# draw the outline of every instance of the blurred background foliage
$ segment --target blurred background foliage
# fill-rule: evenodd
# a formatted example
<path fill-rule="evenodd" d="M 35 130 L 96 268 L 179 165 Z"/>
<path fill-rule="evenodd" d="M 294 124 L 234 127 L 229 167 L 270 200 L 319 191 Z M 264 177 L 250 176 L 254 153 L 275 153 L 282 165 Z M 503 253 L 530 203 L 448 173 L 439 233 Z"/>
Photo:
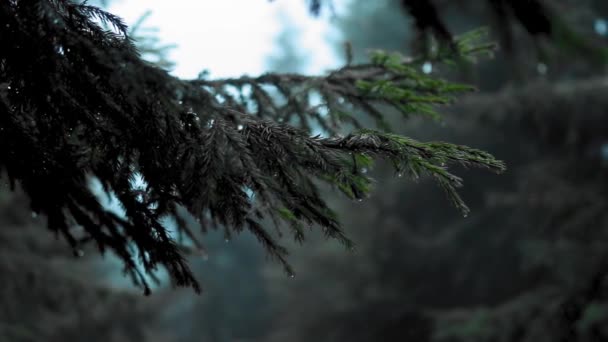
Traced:
<path fill-rule="evenodd" d="M 205 241 L 209 256 L 192 256 L 191 265 L 206 288 L 200 297 L 187 290 L 157 289 L 152 297 L 144 298 L 120 281 L 121 275 L 109 260 L 103 261 L 94 253 L 72 256 L 60 242 L 31 233 L 45 222 L 29 213 L 23 196 L 4 187 L 0 192 L 0 216 L 1 272 L 0 341 L 365 341 L 606 341 L 608 337 L 608 239 L 608 96 L 608 82 L 602 50 L 608 46 L 608 4 L 602 0 L 559 0 L 551 3 L 555 19 L 571 33 L 549 37 L 531 37 L 517 24 L 496 20 L 488 11 L 486 2 L 469 0 L 435 1 L 448 28 L 456 34 L 486 25 L 502 47 L 493 59 L 474 64 L 449 67 L 424 66 L 432 74 L 476 85 L 480 91 L 443 110 L 444 116 L 440 123 L 418 118 L 405 122 L 388 113 L 396 131 L 418 139 L 451 141 L 486 150 L 506 161 L 510 171 L 499 177 L 470 169 L 463 195 L 473 212 L 465 219 L 445 202 L 443 193 L 422 179 L 417 183 L 405 182 L 381 165 L 372 171 L 377 181 L 373 197 L 360 203 L 336 197 L 331 199 L 357 249 L 352 253 L 319 235 L 311 237 L 305 249 L 293 243 L 291 261 L 298 273 L 294 279 L 287 278 L 277 264 L 267 261 L 262 250 L 247 233 L 226 242 L 221 234 L 211 232 Z M 337 56 L 345 56 L 345 41 L 349 44 L 355 62 L 366 61 L 368 50 L 379 49 L 410 54 L 417 50 L 413 20 L 405 15 L 398 0 L 348 1 L 348 10 L 335 15 L 332 23 L 339 34 L 334 43 Z M 315 51 L 300 51 L 296 42 L 299 31 L 285 20 L 274 55 L 268 57 L 269 71 L 297 72 L 306 68 L 307 56 Z M 154 40 L 154 32 L 141 32 L 140 49 L 162 67 L 172 67 L 166 53 L 171 47 Z M 505 25 L 510 25 L 511 38 L 504 35 Z"/>

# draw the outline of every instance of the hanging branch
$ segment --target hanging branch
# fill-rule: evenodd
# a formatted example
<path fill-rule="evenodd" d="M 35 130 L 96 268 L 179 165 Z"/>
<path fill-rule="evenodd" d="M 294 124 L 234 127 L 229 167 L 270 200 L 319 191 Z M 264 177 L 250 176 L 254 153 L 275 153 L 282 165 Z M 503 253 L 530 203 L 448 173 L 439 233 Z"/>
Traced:
<path fill-rule="evenodd" d="M 31 201 L 32 210 L 47 217 L 49 229 L 63 236 L 77 254 L 85 241 L 93 241 L 101 253 L 110 250 L 123 261 L 126 273 L 149 294 L 145 273 L 153 273 L 160 265 L 168 270 L 174 285 L 200 289 L 183 257 L 180 248 L 161 221 L 173 216 L 181 233 L 191 235 L 183 217 L 184 211 L 199 221 L 202 228 L 224 229 L 227 237 L 247 229 L 259 239 L 271 256 L 277 259 L 289 274 L 294 274 L 286 259 L 287 252 L 260 222 L 268 217 L 278 224 L 286 223 L 298 242 L 304 239 L 303 226 L 318 226 L 326 235 L 351 246 L 335 215 L 320 194 L 317 181 L 329 183 L 353 199 L 362 199 L 369 193 L 371 180 L 360 169 L 371 165 L 373 157 L 389 159 L 398 171 L 414 177 L 425 174 L 434 177 L 459 209 L 465 214 L 469 210 L 454 190 L 463 182 L 448 170 L 450 163 L 487 168 L 499 173 L 505 166 L 485 152 L 446 143 L 425 143 L 381 131 L 359 130 L 342 137 L 334 136 L 348 121 L 356 127 L 362 126 L 352 113 L 357 109 L 373 117 L 381 129 L 388 129 L 382 116 L 386 105 L 407 116 L 416 113 L 437 115 L 433 106 L 450 103 L 455 94 L 471 89 L 418 73 L 417 66 L 397 55 L 373 54 L 371 64 L 346 66 L 327 75 L 314 77 L 291 74 L 267 74 L 259 77 L 218 80 L 180 80 L 140 58 L 121 19 L 94 7 L 65 0 L 0 2 L 0 95 L 0 168 L 11 185 L 19 184 Z M 103 207 L 89 185 L 91 178 L 98 179 L 106 193 L 115 195 L 125 213 L 119 216 Z M 465 38 L 459 52 L 471 57 L 481 51 L 468 44 Z M 321 126 L 330 137 L 310 136 L 315 125 Z M 144 188 L 133 186 L 136 176 L 144 180 Z M 114 30 L 103 29 L 96 20 L 107 23 Z M 317 95 L 320 104 L 310 100 Z"/>

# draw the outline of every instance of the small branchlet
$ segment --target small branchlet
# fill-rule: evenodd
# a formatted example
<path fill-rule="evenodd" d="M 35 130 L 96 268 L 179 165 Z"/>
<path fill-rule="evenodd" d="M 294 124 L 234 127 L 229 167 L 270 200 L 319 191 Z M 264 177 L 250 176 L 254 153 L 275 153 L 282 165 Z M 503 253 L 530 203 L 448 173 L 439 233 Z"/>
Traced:
<path fill-rule="evenodd" d="M 480 29 L 456 38 L 457 51 L 441 49 L 432 57 L 411 59 L 396 53 L 389 54 L 383 51 L 372 51 L 369 64 L 348 65 L 321 76 L 309 76 L 297 74 L 281 74 L 269 73 L 258 77 L 242 76 L 244 77 L 212 80 L 203 79 L 191 80 L 190 84 L 209 93 L 222 104 L 244 113 L 251 112 L 260 118 L 273 120 L 299 126 L 310 131 L 319 130 L 328 135 L 339 133 L 346 127 L 363 128 L 361 113 L 371 117 L 379 129 L 389 131 L 390 127 L 383 113 L 390 109 L 395 110 L 406 118 L 412 115 L 423 115 L 438 119 L 437 105 L 445 105 L 454 101 L 456 95 L 474 90 L 472 86 L 445 81 L 420 71 L 420 65 L 425 62 L 444 63 L 453 63 L 458 60 L 473 61 L 482 54 L 490 54 L 495 45 L 484 42 L 486 30 Z"/>

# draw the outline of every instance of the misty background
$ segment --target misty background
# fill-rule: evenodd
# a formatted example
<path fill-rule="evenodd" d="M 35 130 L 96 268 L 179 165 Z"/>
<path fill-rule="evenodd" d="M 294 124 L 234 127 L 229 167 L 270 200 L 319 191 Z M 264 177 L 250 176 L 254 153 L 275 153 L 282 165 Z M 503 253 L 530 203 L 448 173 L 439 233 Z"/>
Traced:
<path fill-rule="evenodd" d="M 608 312 L 606 275 L 608 271 L 608 190 L 606 182 L 608 167 L 608 83 L 606 65 L 594 59 L 590 53 L 535 40 L 516 27 L 513 46 L 502 46 L 494 58 L 474 65 L 425 65 L 423 72 L 476 85 L 480 90 L 441 110 L 445 118 L 439 123 L 423 117 L 405 120 L 393 113 L 386 113 L 396 131 L 416 139 L 449 141 L 489 151 L 508 165 L 508 173 L 498 176 L 475 170 L 458 170 L 465 180 L 463 196 L 473 211 L 466 218 L 450 205 L 442 191 L 428 178 L 415 183 L 397 176 L 384 164 L 370 171 L 377 181 L 371 198 L 355 203 L 329 191 L 326 195 L 357 247 L 353 252 L 313 231 L 301 247 L 287 238 L 281 241 L 292 250 L 289 260 L 297 270 L 294 279 L 287 276 L 250 234 L 244 233 L 226 242 L 222 233 L 212 231 L 202 239 L 208 254 L 189 256 L 191 267 L 204 287 L 200 297 L 190 290 L 172 288 L 159 272 L 161 282 L 147 298 L 122 273 L 119 262 L 109 256 L 102 258 L 92 248 L 75 257 L 65 243 L 46 231 L 44 218 L 31 214 L 23 194 L 0 188 L 0 270 L 1 278 L 0 341 L 148 341 L 152 342 L 301 341 L 601 341 L 608 339 Z M 378 49 L 413 54 L 416 35 L 410 18 L 405 15 L 396 0 L 336 1 L 317 18 L 310 15 L 303 0 L 161 1 L 105 0 L 108 9 L 139 28 L 134 32 L 148 58 L 181 78 L 234 77 L 272 72 L 322 73 L 346 63 L 345 41 L 352 46 L 355 62 L 365 62 L 368 50 Z M 602 0 L 556 1 L 566 23 L 597 46 L 608 46 L 608 5 Z M 437 1 L 451 30 L 458 33 L 488 25 L 499 42 L 500 22 L 493 20 L 479 0 Z"/>

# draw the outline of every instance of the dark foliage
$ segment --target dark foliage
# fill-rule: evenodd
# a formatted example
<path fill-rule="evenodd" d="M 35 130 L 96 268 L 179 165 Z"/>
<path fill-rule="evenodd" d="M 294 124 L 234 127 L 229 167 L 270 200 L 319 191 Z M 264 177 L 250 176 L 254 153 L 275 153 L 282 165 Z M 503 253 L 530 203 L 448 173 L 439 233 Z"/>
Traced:
<path fill-rule="evenodd" d="M 534 39 L 536 49 L 542 57 L 545 53 L 542 42 L 548 40 L 563 50 L 569 51 L 601 64 L 608 60 L 608 50 L 604 48 L 598 48 L 593 40 L 587 38 L 573 30 L 567 23 L 567 16 L 562 17 L 560 13 L 568 13 L 569 9 L 565 8 L 562 1 L 530 0 L 486 0 L 478 2 L 473 6 L 465 0 L 444 1 L 440 0 L 398 0 L 403 12 L 412 18 L 418 37 L 414 42 L 417 49 L 426 55 L 432 51 L 431 39 L 435 39 L 448 46 L 453 43 L 453 31 L 447 24 L 447 16 L 442 10 L 446 8 L 455 7 L 461 12 L 474 12 L 473 8 L 483 8 L 485 20 L 483 25 L 491 25 L 499 35 L 501 45 L 506 52 L 512 53 L 514 42 L 518 37 L 517 31 L 521 28 Z M 308 6 L 312 14 L 318 14 L 323 4 L 331 7 L 331 0 L 311 1 Z"/>
<path fill-rule="evenodd" d="M 526 29 L 528 33 L 534 36 L 550 36 L 553 30 L 552 26 L 553 24 L 549 18 L 551 15 L 548 9 L 538 0 L 523 1 L 517 0 L 486 0 L 487 5 L 490 9 L 492 14 L 500 24 L 498 27 L 502 34 L 504 44 L 510 51 L 512 43 L 512 33 L 511 22 L 517 22 Z M 452 36 L 437 8 L 433 0 L 401 0 L 402 6 L 407 13 L 413 17 L 418 31 L 422 34 L 431 33 L 441 41 L 449 44 L 452 40 Z M 422 41 L 429 38 L 423 36 Z M 428 46 L 426 46 L 424 51 L 428 51 Z"/>
<path fill-rule="evenodd" d="M 437 10 L 431 1 L 402 0 L 402 7 L 414 18 L 417 29 L 421 32 L 431 31 L 441 40 L 445 42 L 451 42 L 453 37 L 439 17 Z"/>
<path fill-rule="evenodd" d="M 497 18 L 508 25 L 502 27 L 506 30 L 510 29 L 508 24 L 513 21 L 517 22 L 527 30 L 531 35 L 551 35 L 553 31 L 553 23 L 551 18 L 554 17 L 554 13 L 546 6 L 542 0 L 485 0 L 484 2 Z M 448 1 L 434 0 L 399 0 L 403 8 L 414 20 L 415 26 L 420 31 L 433 33 L 436 37 L 445 42 L 451 41 L 452 35 L 446 25 L 445 20 L 438 11 L 438 5 L 444 5 Z M 308 2 L 310 12 L 315 15 L 319 14 L 322 4 L 320 0 L 317 0 Z M 331 6 L 331 0 L 326 0 L 327 5 Z M 457 3 L 460 1 L 452 1 Z"/>

